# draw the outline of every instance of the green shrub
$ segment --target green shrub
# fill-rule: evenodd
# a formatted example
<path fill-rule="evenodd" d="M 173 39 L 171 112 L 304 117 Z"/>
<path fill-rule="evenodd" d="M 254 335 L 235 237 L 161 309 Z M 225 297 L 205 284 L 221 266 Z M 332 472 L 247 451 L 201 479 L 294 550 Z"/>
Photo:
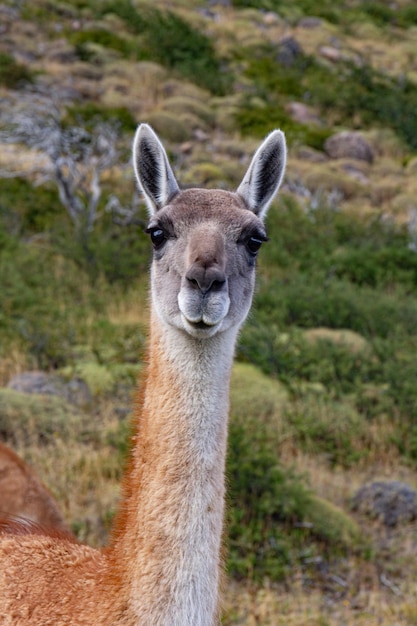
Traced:
<path fill-rule="evenodd" d="M 36 188 L 25 179 L 21 178 L 6 178 L 1 181 L 2 189 L 0 200 L 0 231 L 2 227 L 9 235 L 26 237 L 33 234 L 49 230 L 57 218 L 63 213 L 56 190 L 49 185 Z"/>
<path fill-rule="evenodd" d="M 311 550 L 331 554 L 338 550 L 353 549 L 358 544 L 360 533 L 354 521 L 341 510 L 311 493 L 305 484 L 305 480 L 278 461 L 279 436 L 273 416 L 267 419 L 251 412 L 256 404 L 262 406 L 263 402 L 257 387 L 260 378 L 258 372 L 251 381 L 246 380 L 245 399 L 253 394 L 251 402 L 244 408 L 244 402 L 233 408 L 230 426 L 227 472 L 229 486 L 227 527 L 228 545 L 228 569 L 231 575 L 237 578 L 248 578 L 260 581 L 266 577 L 272 581 L 284 578 L 289 568 L 302 561 L 303 550 L 307 541 Z M 349 430 L 351 423 L 344 424 L 341 418 L 332 443 L 330 434 L 325 452 L 338 452 L 340 458 L 353 462 L 357 457 L 352 445 L 345 451 L 343 445 L 349 441 Z"/>
<path fill-rule="evenodd" d="M 352 547 L 358 540 L 359 532 L 354 522 L 342 511 L 317 497 L 306 487 L 304 478 L 281 464 L 278 457 L 280 442 L 290 436 L 302 446 L 316 445 L 319 453 L 331 454 L 347 464 L 357 459 L 357 450 L 349 439 L 349 433 L 357 440 L 358 433 L 363 436 L 364 422 L 353 408 L 348 411 L 341 404 L 337 409 L 338 416 L 335 425 L 331 424 L 331 404 L 326 411 L 320 405 L 305 425 L 303 419 L 298 425 L 297 416 L 303 411 L 308 411 L 309 400 L 304 405 L 300 399 L 295 410 L 283 385 L 265 376 L 253 366 L 237 363 L 234 368 L 231 385 L 231 414 L 227 468 L 229 490 L 228 503 L 229 572 L 237 578 L 248 577 L 259 581 L 266 577 L 272 580 L 282 579 L 290 566 L 300 561 L 303 546 L 307 540 L 316 551 L 324 549 L 330 553 L 336 550 Z M 321 441 L 318 430 L 322 433 L 330 430 L 325 443 Z M 321 520 L 321 512 L 327 518 Z"/>
<path fill-rule="evenodd" d="M 394 241 L 389 245 L 374 249 L 369 245 L 359 249 L 347 248 L 340 250 L 334 260 L 334 269 L 337 276 L 359 285 L 384 288 L 400 284 L 412 289 L 417 288 L 417 254 L 408 248 L 405 244 L 399 245 Z"/>
<path fill-rule="evenodd" d="M 150 249 L 148 240 L 136 225 L 124 226 L 112 225 L 102 229 L 97 229 L 90 241 L 90 250 L 96 266 L 98 276 L 104 276 L 107 282 L 111 284 L 118 284 L 126 288 L 137 282 L 138 278 L 146 275 L 150 259 Z"/>
<path fill-rule="evenodd" d="M 203 33 L 191 26 L 188 22 L 172 11 L 162 11 L 157 8 L 142 4 L 137 10 L 130 0 L 122 0 L 116 3 L 109 2 L 105 3 L 102 9 L 103 14 L 113 12 L 126 22 L 131 31 L 140 37 L 137 50 L 138 58 L 149 58 L 177 72 L 183 77 L 212 92 L 218 94 L 224 94 L 231 76 L 224 71 L 222 62 L 218 58 L 211 40 Z"/>
<path fill-rule="evenodd" d="M 292 433 L 295 441 L 304 451 L 314 455 L 322 455 L 330 465 L 337 465 L 345 467 L 352 467 L 367 454 L 368 434 L 368 426 L 366 420 L 347 399 L 337 400 L 309 392 L 308 388 L 288 408 L 286 419 L 293 429 Z"/>
<path fill-rule="evenodd" d="M 251 126 L 257 134 L 278 124 L 295 137 L 299 136 L 308 144 L 309 130 L 289 119 L 283 107 L 291 99 L 303 100 L 307 93 L 309 103 L 318 107 L 328 118 L 330 114 L 335 122 L 349 126 L 354 118 L 357 126 L 365 128 L 378 126 L 391 128 L 412 149 L 417 148 L 417 123 L 414 113 L 417 107 L 417 91 L 414 83 L 406 78 L 400 81 L 374 69 L 365 63 L 358 64 L 350 61 L 339 61 L 335 67 L 329 66 L 299 50 L 289 64 L 280 62 L 279 47 L 268 44 L 244 50 L 241 54 L 246 66 L 245 74 L 251 85 L 250 97 L 244 96 L 237 117 L 239 128 L 244 132 L 251 132 Z M 316 129 L 312 144 L 319 147 L 325 138 L 325 129 Z M 253 106 L 253 102 L 259 102 L 258 106 Z M 271 121 L 268 128 L 268 117 Z"/>
<path fill-rule="evenodd" d="M 135 130 L 137 126 L 137 122 L 131 112 L 125 107 L 105 107 L 94 102 L 90 101 L 85 103 L 73 105 L 67 108 L 65 117 L 63 121 L 65 125 L 81 125 L 89 131 L 93 131 L 95 126 L 99 123 L 104 122 L 114 125 L 124 132 L 131 132 Z"/>
<path fill-rule="evenodd" d="M 287 521 L 299 519 L 302 514 L 303 507 L 309 499 L 308 492 L 299 478 L 279 464 L 273 442 L 272 433 L 264 423 L 256 421 L 255 416 L 244 419 L 240 416 L 232 419 L 230 426 L 227 472 L 229 484 L 229 504 L 228 527 L 229 553 L 228 568 L 231 575 L 240 578 L 253 578 L 259 580 L 266 576 L 274 580 L 281 579 L 292 559 L 292 548 L 282 524 Z"/>
<path fill-rule="evenodd" d="M 357 22 L 369 20 L 379 26 L 393 25 L 405 28 L 412 26 L 417 20 L 417 11 L 412 2 L 399 6 L 390 4 L 383 0 L 367 0 L 357 3 L 345 1 L 334 2 L 330 0 L 297 0 L 296 7 L 298 16 L 302 15 L 319 17 L 333 23 L 345 26 L 353 26 Z M 291 15 L 294 10 L 294 3 L 289 0 L 233 0 L 233 5 L 237 7 L 247 7 L 277 12 L 284 15 Z"/>
<path fill-rule="evenodd" d="M 0 330 L 3 337 L 1 354 L 12 343 L 16 343 L 26 352 L 32 356 L 34 365 L 38 367 L 55 367 L 63 364 L 67 357 L 75 329 L 68 317 L 57 306 L 53 306 L 50 297 L 46 298 L 41 286 L 28 285 L 20 273 L 9 264 L 1 269 L 8 273 L 6 278 L 1 271 L 3 291 L 0 309 Z"/>
<path fill-rule="evenodd" d="M 12 56 L 4 52 L 0 52 L 0 85 L 10 89 L 15 89 L 23 86 L 28 83 L 32 83 L 34 79 L 32 73 L 23 65 L 15 61 Z"/>
<path fill-rule="evenodd" d="M 401 418 L 402 426 L 406 430 L 411 427 L 410 434 L 414 431 L 416 432 L 417 416 L 417 385 L 415 384 L 417 373 L 417 363 L 415 358 L 416 344 L 414 337 L 408 337 L 406 340 L 391 347 L 391 351 L 386 352 L 384 364 L 384 381 L 387 386 L 385 394 L 391 399 L 394 406 L 393 414 Z M 406 435 L 401 445 L 403 449 L 407 449 L 409 442 Z M 417 459 L 417 447 L 413 452 L 412 456 Z"/>
<path fill-rule="evenodd" d="M 320 105 L 325 109 L 335 109 L 340 112 L 344 120 L 351 120 L 353 115 L 358 119 L 363 127 L 378 125 L 391 128 L 414 150 L 417 146 L 417 122 L 414 115 L 417 105 L 417 96 L 415 84 L 407 79 L 400 82 L 396 79 L 381 73 L 366 65 L 358 66 L 349 62 L 338 66 L 338 74 L 334 76 L 330 83 L 332 88 L 325 87 L 323 83 L 315 81 L 312 93 L 312 102 Z"/>
<path fill-rule="evenodd" d="M 254 363 L 266 373 L 278 378 L 290 388 L 295 388 L 303 381 L 314 384 L 319 384 L 323 390 L 327 390 L 333 394 L 338 395 L 356 392 L 365 381 L 374 380 L 380 382 L 382 375 L 382 366 L 372 351 L 354 352 L 350 346 L 324 339 L 313 342 L 306 340 L 298 330 L 285 333 L 279 332 L 278 327 L 251 321 L 243 333 L 238 352 L 239 357 Z"/>
<path fill-rule="evenodd" d="M 312 525 L 312 530 L 315 537 L 333 545 L 333 546 L 345 548 L 351 551 L 359 547 L 363 543 L 363 539 L 360 528 L 357 524 L 345 511 L 324 499 L 314 495 L 312 495 L 305 508 L 304 514 L 304 518 L 306 522 Z"/>
<path fill-rule="evenodd" d="M 311 276 L 307 273 L 295 273 L 284 279 L 271 279 L 266 286 L 261 286 L 257 295 L 255 312 L 253 316 L 253 324 L 282 328 L 294 325 L 298 327 L 309 328 L 321 327 L 350 329 L 368 338 L 378 337 L 383 338 L 404 334 L 411 335 L 417 323 L 417 304 L 414 298 L 398 290 L 390 293 L 378 292 L 368 287 L 359 287 L 345 280 L 329 280 L 324 274 Z"/>
<path fill-rule="evenodd" d="M 2 338 L 0 345 L 0 354 L 4 354 L 10 345 L 16 344 L 27 353 L 31 354 L 33 366 L 47 369 L 62 366 L 71 358 L 72 346 L 81 342 L 88 329 L 88 311 L 101 309 L 100 298 L 95 291 L 89 288 L 87 278 L 70 261 L 65 260 L 50 249 L 17 242 L 9 239 L 9 244 L 0 251 L 0 283 L 2 287 L 2 296 L 0 300 L 0 331 Z"/>
<path fill-rule="evenodd" d="M 284 108 L 275 102 L 272 104 L 269 99 L 262 106 L 254 104 L 252 98 L 245 98 L 241 103 L 235 115 L 236 122 L 243 135 L 247 135 L 263 137 L 267 134 L 274 128 L 280 128 L 285 132 L 287 140 L 289 144 L 304 144 L 318 150 L 322 150 L 326 139 L 333 133 L 330 129 L 307 125 L 296 122 L 287 114 Z"/>
<path fill-rule="evenodd" d="M 133 425 L 129 414 L 126 418 L 119 422 L 115 428 L 106 432 L 106 443 L 112 447 L 117 456 L 115 466 L 119 468 L 119 471 L 117 477 L 119 480 L 123 477 L 123 473 L 127 463 L 132 444 L 132 437 L 134 433 Z"/>
<path fill-rule="evenodd" d="M 75 46 L 76 52 L 79 58 L 84 61 L 91 61 L 91 52 L 88 46 L 89 43 L 97 44 L 105 48 L 109 48 L 118 52 L 125 57 L 129 57 L 132 50 L 132 46 L 127 40 L 112 32 L 103 28 L 91 28 L 86 30 L 72 31 L 67 35 L 69 42 Z"/>

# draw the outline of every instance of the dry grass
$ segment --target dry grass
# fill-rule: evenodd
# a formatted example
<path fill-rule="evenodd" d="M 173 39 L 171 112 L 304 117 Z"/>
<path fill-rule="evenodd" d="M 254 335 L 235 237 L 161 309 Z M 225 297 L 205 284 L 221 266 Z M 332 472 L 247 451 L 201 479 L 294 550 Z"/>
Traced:
<path fill-rule="evenodd" d="M 123 298 L 116 298 L 108 303 L 106 314 L 110 322 L 116 325 L 133 325 L 137 324 L 147 328 L 149 319 L 149 305 L 148 286 L 146 281 L 137 284 L 135 289 L 125 294 Z"/>
<path fill-rule="evenodd" d="M 398 596 L 375 580 L 375 588 L 363 588 L 353 597 L 347 597 L 336 602 L 330 597 L 319 591 L 306 592 L 301 588 L 300 581 L 296 579 L 289 583 L 289 590 L 275 589 L 268 586 L 261 589 L 233 584 L 229 587 L 226 598 L 226 617 L 224 623 L 228 626 L 279 626 L 398 626 L 415 625 L 417 617 L 417 604 L 413 598 L 417 591 L 416 584 L 407 590 L 407 597 Z"/>
<path fill-rule="evenodd" d="M 30 360 L 28 355 L 16 348 L 9 348 L 6 355 L 2 356 L 0 359 L 0 387 L 5 386 L 13 376 L 28 370 L 30 366 Z"/>

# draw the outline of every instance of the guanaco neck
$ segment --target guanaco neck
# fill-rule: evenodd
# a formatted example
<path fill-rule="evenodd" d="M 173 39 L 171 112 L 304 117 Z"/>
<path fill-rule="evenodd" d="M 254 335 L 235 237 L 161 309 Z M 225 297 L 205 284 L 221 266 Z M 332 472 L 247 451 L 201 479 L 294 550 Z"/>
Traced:
<path fill-rule="evenodd" d="M 149 355 L 144 387 L 136 417 L 136 433 L 132 459 L 125 486 L 125 499 L 111 551 L 127 612 L 134 615 L 134 624 L 162 626 L 212 626 L 219 623 L 218 595 L 224 500 L 224 470 L 226 450 L 229 384 L 236 334 L 236 328 L 206 340 L 197 340 L 178 330 L 167 326 L 153 314 L 151 321 Z"/>

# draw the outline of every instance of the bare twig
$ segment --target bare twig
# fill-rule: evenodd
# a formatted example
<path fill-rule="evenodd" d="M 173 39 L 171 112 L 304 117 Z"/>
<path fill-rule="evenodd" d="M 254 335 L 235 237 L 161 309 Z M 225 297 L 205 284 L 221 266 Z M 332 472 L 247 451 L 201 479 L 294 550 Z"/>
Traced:
<path fill-rule="evenodd" d="M 75 227 L 90 233 L 100 215 L 98 209 L 102 193 L 101 181 L 103 172 L 111 168 L 117 161 L 119 157 L 117 146 L 118 130 L 117 126 L 102 122 L 96 124 L 91 132 L 80 125 L 68 125 L 65 121 L 63 113 L 63 104 L 56 101 L 53 97 L 37 92 L 28 92 L 24 98 L 0 102 L 0 142 L 4 144 L 23 144 L 46 156 L 46 164 L 44 159 L 39 160 L 30 170 L 38 185 L 51 180 L 57 187 L 60 200 Z M 14 177 L 22 175 L 21 169 L 13 170 L 13 164 L 9 170 L 0 172 L 3 177 Z"/>

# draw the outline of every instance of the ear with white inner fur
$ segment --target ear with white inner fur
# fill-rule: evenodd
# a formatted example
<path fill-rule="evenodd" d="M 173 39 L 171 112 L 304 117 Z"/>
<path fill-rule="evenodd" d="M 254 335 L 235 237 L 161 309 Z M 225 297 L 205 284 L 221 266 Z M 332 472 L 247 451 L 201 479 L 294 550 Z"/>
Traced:
<path fill-rule="evenodd" d="M 148 124 L 141 124 L 137 129 L 133 145 L 133 163 L 134 169 L 139 186 L 145 197 L 149 212 L 151 215 L 167 204 L 170 199 L 180 191 L 179 187 L 169 162 L 165 149 L 156 134 Z"/>
<path fill-rule="evenodd" d="M 256 152 L 253 158 L 245 176 L 237 190 L 237 192 L 244 200 L 248 208 L 261 218 L 264 217 L 270 205 L 281 184 L 285 169 L 286 159 L 286 144 L 284 135 L 281 130 L 276 130 L 268 135 Z"/>

